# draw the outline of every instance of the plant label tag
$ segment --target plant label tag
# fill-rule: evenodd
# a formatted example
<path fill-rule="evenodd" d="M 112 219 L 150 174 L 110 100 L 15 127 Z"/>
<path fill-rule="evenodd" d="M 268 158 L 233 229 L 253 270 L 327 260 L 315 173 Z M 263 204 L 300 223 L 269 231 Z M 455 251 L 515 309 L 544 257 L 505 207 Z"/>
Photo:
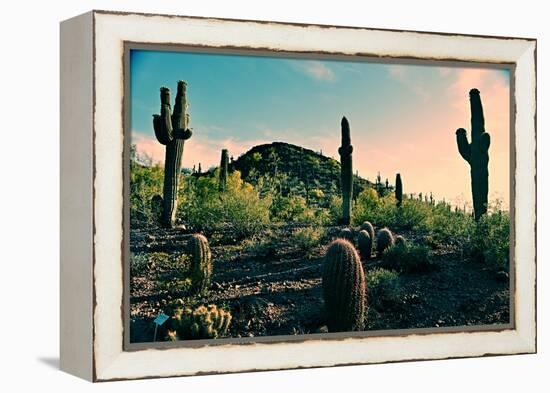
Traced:
<path fill-rule="evenodd" d="M 163 325 L 169 318 L 170 317 L 163 313 L 161 313 L 155 318 L 154 323 L 157 324 L 159 326 Z"/>

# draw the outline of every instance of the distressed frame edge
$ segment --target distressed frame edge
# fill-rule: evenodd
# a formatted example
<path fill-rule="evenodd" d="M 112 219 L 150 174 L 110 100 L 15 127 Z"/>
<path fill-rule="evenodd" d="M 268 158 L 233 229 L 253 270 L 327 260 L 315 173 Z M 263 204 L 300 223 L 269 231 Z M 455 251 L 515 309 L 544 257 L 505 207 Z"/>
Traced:
<path fill-rule="evenodd" d="M 94 381 L 93 346 L 93 201 L 93 88 L 93 24 L 94 12 L 89 12 L 64 21 L 59 24 L 60 34 L 60 168 L 60 260 L 59 285 L 60 295 L 59 336 L 60 370 L 90 381 Z"/>
<path fill-rule="evenodd" d="M 532 331 L 526 332 L 522 327 L 520 333 L 525 333 L 516 335 L 515 339 L 517 339 L 516 343 L 520 344 L 523 349 L 523 351 L 509 353 L 531 353 L 536 352 L 536 315 L 533 313 L 533 321 L 535 324 L 533 327 L 534 332 Z M 536 89 L 536 40 L 531 40 L 527 39 L 527 44 L 534 42 L 530 52 L 530 48 L 526 48 L 525 52 L 533 53 L 535 57 L 531 56 L 531 59 L 535 58 L 534 69 L 535 74 L 534 77 L 534 89 Z M 102 380 L 127 379 L 126 377 L 119 378 L 115 376 L 108 377 L 108 372 L 104 374 L 105 369 L 102 369 L 98 379 L 96 375 L 94 379 L 99 381 Z M 534 105 L 534 111 L 535 121 L 532 128 L 528 131 L 533 131 L 535 142 L 535 152 L 536 150 L 536 96 L 533 103 Z M 128 377 L 131 378 L 141 378 L 154 377 L 201 374 L 201 372 L 188 374 L 180 373 L 165 375 L 160 375 L 136 377 Z M 506 354 L 504 353 L 492 353 L 488 354 L 457 356 L 460 357 L 467 357 L 476 356 L 493 355 Z M 424 359 L 411 359 L 402 358 L 394 361 L 422 360 Z M 449 358 L 449 356 L 443 356 L 441 357 L 430 357 L 425 359 Z M 536 285 L 536 266 L 530 266 L 535 269 L 535 274 L 533 278 Z M 118 357 L 113 360 L 113 366 L 121 359 Z M 281 367 L 276 369 L 296 368 L 300 367 L 289 366 L 291 367 Z M 218 371 L 221 372 L 241 372 L 245 370 L 239 370 L 237 371 Z M 536 225 L 536 214 L 533 218 L 534 225 Z M 359 364 L 372 363 L 381 363 L 379 362 L 365 362 Z M 305 367 L 325 367 L 323 366 L 317 366 L 314 365 Z M 533 185 L 536 189 L 536 177 Z M 326 366 L 335 366 L 340 364 L 332 364 Z M 518 326 L 516 333 L 520 330 L 520 326 Z M 284 23 L 274 22 L 274 24 L 282 24 Z M 536 175 L 536 161 L 535 164 L 535 177 Z M 536 300 L 534 295 L 533 297 L 532 302 Z M 535 208 L 536 206 L 536 194 L 535 196 Z M 535 249 L 534 257 L 536 258 L 536 251 Z M 436 33 L 426 33 L 429 34 L 438 34 Z M 455 37 L 460 35 L 451 35 Z M 103 377 L 107 375 L 107 379 Z M 348 363 L 351 364 L 358 364 L 356 363 Z M 110 16 L 113 13 L 109 13 Z M 502 38 L 501 36 L 496 38 Z M 517 118 L 516 123 L 517 125 Z"/>

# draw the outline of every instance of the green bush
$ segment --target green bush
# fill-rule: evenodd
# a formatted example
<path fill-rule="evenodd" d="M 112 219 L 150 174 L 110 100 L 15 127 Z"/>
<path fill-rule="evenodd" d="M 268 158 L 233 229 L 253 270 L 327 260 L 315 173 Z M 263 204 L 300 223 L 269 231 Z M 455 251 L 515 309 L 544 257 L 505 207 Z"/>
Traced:
<path fill-rule="evenodd" d="M 424 272 L 434 268 L 430 250 L 427 246 L 404 243 L 400 243 L 391 247 L 384 252 L 382 256 L 382 260 L 383 266 L 400 271 L 410 273 Z"/>
<path fill-rule="evenodd" d="M 473 257 L 483 262 L 493 269 L 509 271 L 509 256 L 510 218 L 508 214 L 500 210 L 492 212 L 483 215 L 475 227 L 473 235 L 471 239 L 470 250 Z"/>
<path fill-rule="evenodd" d="M 153 211 L 152 200 L 155 195 L 162 195 L 164 170 L 159 165 L 149 166 L 145 166 L 132 159 L 130 162 L 130 219 L 131 225 L 147 226 L 158 225 L 158 219 L 157 214 Z"/>
<path fill-rule="evenodd" d="M 368 305 L 375 308 L 379 308 L 393 304 L 399 299 L 400 291 L 399 275 L 394 271 L 381 268 L 376 268 L 366 272 L 366 280 L 368 291 Z"/>
<path fill-rule="evenodd" d="M 240 176 L 240 172 L 236 171 L 228 176 L 226 191 L 221 195 L 218 190 L 218 178 L 216 169 L 213 176 L 193 177 L 187 177 L 180 191 L 180 203 L 178 209 L 178 218 L 190 225 L 197 231 L 211 232 L 229 227 L 238 236 L 243 237 L 251 234 L 263 227 L 263 225 L 269 223 L 269 210 L 271 203 L 271 197 L 260 198 L 259 194 L 252 185 L 243 181 Z"/>
<path fill-rule="evenodd" d="M 321 240 L 325 235 L 325 230 L 320 227 L 306 227 L 304 228 L 300 228 L 294 231 L 292 237 L 293 244 L 295 244 L 300 250 L 304 252 L 307 257 L 310 257 L 315 249 L 318 247 L 321 242 Z"/>

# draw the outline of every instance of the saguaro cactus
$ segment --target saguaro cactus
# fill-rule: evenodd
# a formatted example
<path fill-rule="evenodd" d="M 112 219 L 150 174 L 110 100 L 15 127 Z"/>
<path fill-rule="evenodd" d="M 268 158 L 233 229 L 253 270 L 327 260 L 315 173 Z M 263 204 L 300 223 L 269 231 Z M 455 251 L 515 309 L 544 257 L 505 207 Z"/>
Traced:
<path fill-rule="evenodd" d="M 364 325 L 367 289 L 364 272 L 357 252 L 350 242 L 337 238 L 329 247 L 324 259 L 322 282 L 324 303 L 327 313 L 327 325 L 330 332 L 363 330 Z"/>
<path fill-rule="evenodd" d="M 398 172 L 396 176 L 395 189 L 395 195 L 397 202 L 397 206 L 400 207 L 402 203 L 403 195 L 403 188 L 402 183 L 401 176 Z"/>
<path fill-rule="evenodd" d="M 351 197 L 353 193 L 353 177 L 352 158 L 353 146 L 351 145 L 350 130 L 349 124 L 347 119 L 343 116 L 341 123 L 341 145 L 338 150 L 340 155 L 341 171 L 342 208 L 342 213 L 341 224 L 349 225 L 351 220 Z"/>
<path fill-rule="evenodd" d="M 228 171 L 228 150 L 224 148 L 221 152 L 221 158 L 219 176 L 219 191 L 225 191 L 227 185 Z"/>
<path fill-rule="evenodd" d="M 186 88 L 187 86 L 185 81 L 178 81 L 177 92 L 173 113 L 170 102 L 170 89 L 161 86 L 160 93 L 161 107 L 160 114 L 153 115 L 153 124 L 156 137 L 159 142 L 166 146 L 165 158 L 164 177 L 163 203 L 162 224 L 168 227 L 173 227 L 177 209 L 177 195 L 179 179 L 179 175 L 185 140 L 189 139 L 193 132 L 188 128 L 189 120 L 189 116 L 187 112 L 188 104 L 186 94 Z"/>
<path fill-rule="evenodd" d="M 488 190 L 488 168 L 489 156 L 488 151 L 490 144 L 490 135 L 485 130 L 485 124 L 482 105 L 479 90 L 473 88 L 469 93 L 470 98 L 471 120 L 471 143 L 468 142 L 466 129 L 460 128 L 456 131 L 456 139 L 459 152 L 463 159 L 470 164 L 471 171 L 471 183 L 475 221 L 479 220 L 481 216 L 487 212 Z"/>

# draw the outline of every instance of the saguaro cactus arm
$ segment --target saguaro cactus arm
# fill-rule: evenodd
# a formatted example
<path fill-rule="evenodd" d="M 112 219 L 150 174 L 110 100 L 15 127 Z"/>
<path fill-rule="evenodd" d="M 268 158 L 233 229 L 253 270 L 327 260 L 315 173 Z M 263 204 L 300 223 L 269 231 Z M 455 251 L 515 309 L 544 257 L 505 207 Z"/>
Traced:
<path fill-rule="evenodd" d="M 471 147 L 469 142 L 468 141 L 466 133 L 466 129 L 460 128 L 456 131 L 456 136 L 458 149 L 460 154 L 463 158 L 465 161 L 470 162 L 471 151 Z"/>
<path fill-rule="evenodd" d="M 175 100 L 174 111 L 171 117 L 173 129 L 174 129 L 174 138 L 186 140 L 192 136 L 192 131 L 186 127 L 189 123 L 189 113 L 187 113 L 188 105 L 186 94 L 187 86 L 186 82 L 179 80 L 178 83 L 176 99 Z"/>

